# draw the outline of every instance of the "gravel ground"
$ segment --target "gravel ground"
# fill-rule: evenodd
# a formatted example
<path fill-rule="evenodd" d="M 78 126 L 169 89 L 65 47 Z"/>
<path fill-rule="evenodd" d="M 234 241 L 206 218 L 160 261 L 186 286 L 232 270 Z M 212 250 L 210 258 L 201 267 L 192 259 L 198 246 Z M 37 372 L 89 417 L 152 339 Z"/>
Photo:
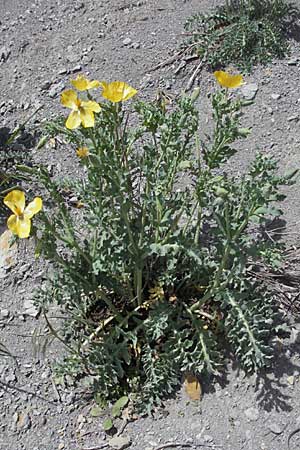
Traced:
<path fill-rule="evenodd" d="M 60 111 L 59 94 L 68 84 L 69 78 L 80 71 L 99 79 L 123 79 L 140 90 L 140 95 L 147 98 L 153 96 L 159 87 L 174 95 L 185 87 L 189 74 L 174 76 L 178 63 L 151 73 L 150 68 L 169 58 L 180 41 L 185 19 L 193 13 L 206 10 L 220 2 L 205 0 L 113 0 L 109 2 L 100 0 L 0 0 L 0 125 L 10 129 L 25 119 L 39 106 L 44 106 L 35 118 L 37 122 Z M 22 242 L 12 253 L 13 263 L 9 270 L 2 269 L 0 253 L 0 338 L 18 358 L 18 368 L 6 359 L 0 359 L 0 382 L 7 384 L 0 391 L 0 450 L 32 450 L 95 449 L 107 444 L 109 439 L 102 430 L 103 417 L 91 417 L 90 410 L 93 405 L 79 391 L 56 385 L 52 376 L 51 363 L 62 355 L 63 349 L 56 343 L 52 344 L 44 359 L 36 347 L 33 332 L 43 334 L 45 326 L 31 302 L 33 288 L 43 282 L 47 268 L 33 257 L 33 242 Z M 127 424 L 115 449 L 130 443 L 131 450 L 154 450 L 167 442 L 228 450 L 286 450 L 291 432 L 290 450 L 300 449 L 300 401 L 300 324 L 292 320 L 293 332 L 290 339 L 276 343 L 276 365 L 271 371 L 260 376 L 246 377 L 232 362 L 220 383 L 203 382 L 203 397 L 201 402 L 191 403 L 183 391 L 175 398 L 167 401 L 164 409 L 157 411 L 154 416 L 140 419 Z M 247 109 L 244 125 L 253 128 L 253 133 L 240 147 L 230 169 L 242 173 L 259 149 L 279 158 L 281 172 L 300 166 L 299 106 L 300 54 L 299 36 L 294 36 L 291 55 L 286 59 L 255 70 L 246 79 L 257 90 L 255 104 Z M 287 198 L 283 205 L 286 228 L 285 238 L 290 244 L 299 245 L 300 217 L 300 183 L 286 190 Z M 33 159 L 45 162 L 56 172 L 76 174 L 76 165 L 72 150 L 47 147 L 45 151 L 31 151 Z M 208 106 L 206 95 L 215 86 L 211 75 L 204 70 L 196 82 L 201 88 L 199 107 L 204 119 Z M 5 229 L 4 221 L 0 226 L 0 231 Z"/>

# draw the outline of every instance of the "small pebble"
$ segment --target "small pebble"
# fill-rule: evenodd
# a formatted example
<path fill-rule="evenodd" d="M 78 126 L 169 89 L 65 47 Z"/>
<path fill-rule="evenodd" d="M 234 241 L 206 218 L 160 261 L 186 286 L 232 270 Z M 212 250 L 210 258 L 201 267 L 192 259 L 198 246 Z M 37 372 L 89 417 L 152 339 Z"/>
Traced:
<path fill-rule="evenodd" d="M 281 97 L 281 95 L 279 94 L 271 94 L 271 98 L 274 100 L 279 100 Z"/>
<path fill-rule="evenodd" d="M 126 46 L 130 45 L 132 42 L 132 40 L 128 37 L 123 40 L 123 45 Z"/>

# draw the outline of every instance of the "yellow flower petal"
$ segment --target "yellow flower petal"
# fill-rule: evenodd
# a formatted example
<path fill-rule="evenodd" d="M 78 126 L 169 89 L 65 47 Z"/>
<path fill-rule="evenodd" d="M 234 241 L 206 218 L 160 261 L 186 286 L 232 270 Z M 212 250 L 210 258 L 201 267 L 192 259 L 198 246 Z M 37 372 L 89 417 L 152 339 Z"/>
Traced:
<path fill-rule="evenodd" d="M 78 90 L 80 91 L 84 91 L 90 89 L 95 88 L 100 86 L 100 82 L 96 80 L 90 81 L 83 75 L 78 75 L 76 79 L 75 80 L 71 80 L 71 84 Z"/>
<path fill-rule="evenodd" d="M 15 234 L 17 234 L 18 224 L 17 226 L 18 220 L 18 216 L 17 216 L 14 214 L 7 219 L 7 225 L 8 229 L 12 231 Z"/>
<path fill-rule="evenodd" d="M 84 158 L 88 156 L 89 155 L 89 151 L 87 147 L 85 146 L 83 147 L 81 147 L 76 150 L 76 153 L 79 158 Z"/>
<path fill-rule="evenodd" d="M 66 107 L 75 110 L 77 110 L 79 105 L 78 106 L 79 101 L 77 97 L 77 95 L 75 91 L 71 90 L 65 90 L 61 95 L 61 104 Z"/>
<path fill-rule="evenodd" d="M 235 88 L 241 86 L 243 83 L 243 76 L 241 75 L 232 75 L 226 72 L 222 71 L 216 71 L 215 70 L 214 75 L 219 84 L 223 87 L 228 88 Z"/>
<path fill-rule="evenodd" d="M 25 238 L 29 237 L 31 228 L 31 220 L 28 218 L 22 218 L 15 216 L 17 215 L 12 215 L 8 218 L 7 223 L 7 225 L 10 230 L 20 238 Z"/>
<path fill-rule="evenodd" d="M 99 104 L 97 102 L 93 101 L 81 101 L 81 105 L 80 109 L 84 109 L 89 110 L 95 112 L 100 112 L 101 108 Z"/>
<path fill-rule="evenodd" d="M 93 80 L 89 82 L 88 85 L 88 89 L 96 88 L 100 86 L 100 82 L 97 80 Z"/>
<path fill-rule="evenodd" d="M 127 84 L 127 83 L 119 81 L 115 81 L 110 83 L 102 82 L 100 84 L 103 89 L 102 96 L 107 99 L 111 101 L 117 103 L 115 102 L 125 101 L 137 94 L 137 90 L 136 90 Z"/>
<path fill-rule="evenodd" d="M 3 200 L 5 205 L 13 212 L 17 215 L 21 215 L 23 213 L 25 206 L 25 195 L 23 191 L 18 190 L 14 190 L 10 192 L 9 192 Z"/>
<path fill-rule="evenodd" d="M 82 108 L 80 112 L 80 118 L 82 122 L 83 127 L 87 128 L 89 127 L 93 127 L 95 122 L 94 115 L 93 111 L 88 109 Z"/>
<path fill-rule="evenodd" d="M 28 204 L 24 211 L 24 217 L 30 219 L 42 209 L 43 203 L 42 205 L 42 200 L 40 197 L 36 197 L 33 201 Z"/>
<path fill-rule="evenodd" d="M 79 127 L 81 123 L 81 116 L 79 111 L 72 111 L 69 115 L 67 120 L 65 124 L 68 129 L 75 129 Z"/>
<path fill-rule="evenodd" d="M 28 238 L 30 234 L 31 228 L 31 221 L 29 218 L 25 218 L 25 217 L 23 218 L 18 218 L 17 223 L 17 234 L 19 238 Z"/>

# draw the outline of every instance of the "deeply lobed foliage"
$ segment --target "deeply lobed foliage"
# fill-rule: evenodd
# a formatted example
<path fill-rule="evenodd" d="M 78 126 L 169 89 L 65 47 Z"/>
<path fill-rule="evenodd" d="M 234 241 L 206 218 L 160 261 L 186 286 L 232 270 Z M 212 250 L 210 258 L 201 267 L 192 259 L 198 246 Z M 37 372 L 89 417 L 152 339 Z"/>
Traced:
<path fill-rule="evenodd" d="M 199 141 L 205 134 L 199 127 L 198 113 L 193 98 L 181 97 L 170 109 L 161 101 L 150 103 L 136 102 L 133 112 L 125 112 L 121 103 L 104 103 L 100 112 L 96 114 L 94 128 L 66 129 L 61 121 L 47 126 L 52 135 L 63 134 L 65 139 L 81 149 L 82 176 L 80 180 L 54 180 L 42 166 L 30 171 L 49 193 L 48 206 L 40 215 L 41 223 L 37 252 L 50 261 L 53 267 L 47 283 L 37 293 L 37 302 L 46 311 L 53 304 L 59 305 L 65 317 L 61 336 L 69 351 L 59 371 L 86 380 L 105 400 L 118 398 L 127 391 L 135 394 L 137 404 L 149 410 L 177 388 L 182 373 L 217 374 L 221 369 L 225 341 L 244 367 L 248 372 L 269 365 L 272 359 L 272 350 L 269 340 L 277 318 L 276 306 L 271 295 L 257 283 L 248 269 L 263 259 L 266 252 L 272 263 L 273 244 L 265 240 L 261 228 L 268 217 L 281 214 L 272 205 L 282 199 L 278 188 L 290 182 L 290 177 L 277 176 L 277 163 L 262 154 L 257 155 L 248 172 L 240 178 L 226 173 L 223 166 L 235 152 L 233 142 L 248 135 L 249 130 L 240 128 L 241 100 L 234 100 L 224 89 L 212 94 L 214 130 L 211 136 Z M 81 208 L 74 213 L 67 205 L 64 194 L 67 190 L 77 197 Z"/>
<path fill-rule="evenodd" d="M 207 63 L 214 68 L 232 64 L 249 71 L 253 65 L 260 63 L 265 64 L 275 57 L 282 58 L 288 53 L 288 36 L 289 24 L 300 14 L 295 7 L 284 0 L 227 0 L 226 4 L 207 14 L 196 14 L 186 21 L 185 28 L 188 36 L 184 46 L 190 46 L 193 53 L 197 53 Z"/>
<path fill-rule="evenodd" d="M 21 175 L 17 176 L 16 165 L 29 163 L 30 157 L 28 149 L 34 145 L 34 136 L 25 130 L 25 126 L 35 115 L 41 108 L 38 108 L 32 115 L 19 126 L 10 132 L 9 128 L 5 127 L 0 128 L 0 208 L 0 218 L 4 213 L 2 200 L 7 193 L 15 187 Z"/>

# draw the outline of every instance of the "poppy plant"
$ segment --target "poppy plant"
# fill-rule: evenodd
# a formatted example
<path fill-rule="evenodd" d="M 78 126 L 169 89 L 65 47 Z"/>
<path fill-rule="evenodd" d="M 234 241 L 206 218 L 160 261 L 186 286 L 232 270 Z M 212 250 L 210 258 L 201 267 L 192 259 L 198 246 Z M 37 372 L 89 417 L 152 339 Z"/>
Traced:
<path fill-rule="evenodd" d="M 88 80 L 83 74 L 79 74 L 76 79 L 72 80 L 70 80 L 71 84 L 79 91 L 85 91 L 91 89 L 96 88 L 100 86 L 100 82 L 96 80 L 91 80 L 93 81 Z"/>
<path fill-rule="evenodd" d="M 242 85 L 243 83 L 243 76 L 239 74 L 235 75 L 232 75 L 224 71 L 216 71 L 215 70 L 214 75 L 217 81 L 222 87 L 229 88 L 236 88 Z"/>
<path fill-rule="evenodd" d="M 103 81 L 99 83 L 103 89 L 102 96 L 108 100 L 115 103 L 125 101 L 137 94 L 137 90 L 132 87 L 126 83 L 120 81 L 116 81 L 109 83 Z"/>
<path fill-rule="evenodd" d="M 67 90 L 62 93 L 61 97 L 61 101 L 62 105 L 72 110 L 68 117 L 65 125 L 69 129 L 76 129 L 82 124 L 84 128 L 93 127 L 95 122 L 94 113 L 98 113 L 101 109 L 100 105 L 96 102 L 91 100 L 86 101 L 80 100 L 77 96 L 76 92 L 72 90 Z"/>
<path fill-rule="evenodd" d="M 25 207 L 25 195 L 23 191 L 17 190 L 13 190 L 7 194 L 3 201 L 6 206 L 14 213 L 8 218 L 7 223 L 8 228 L 16 235 L 20 238 L 25 238 L 29 237 L 31 229 L 31 220 L 33 216 L 39 212 L 42 208 L 42 199 L 39 197 L 37 197 Z"/>

